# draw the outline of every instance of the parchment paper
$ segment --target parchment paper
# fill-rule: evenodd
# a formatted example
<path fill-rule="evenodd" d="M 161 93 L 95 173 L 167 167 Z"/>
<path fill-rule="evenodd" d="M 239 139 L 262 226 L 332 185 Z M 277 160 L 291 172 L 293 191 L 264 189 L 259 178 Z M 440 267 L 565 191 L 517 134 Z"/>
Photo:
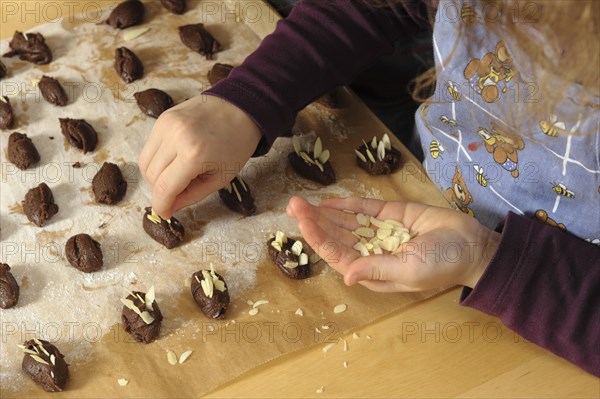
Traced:
<path fill-rule="evenodd" d="M 40 165 L 22 173 L 5 159 L 8 132 L 2 131 L 0 208 L 1 260 L 10 264 L 21 287 L 21 298 L 16 308 L 0 311 L 0 397 L 41 397 L 45 393 L 20 371 L 22 354 L 15 345 L 35 336 L 54 342 L 66 357 L 71 375 L 66 391 L 52 397 L 198 397 L 249 370 L 282 355 L 313 345 L 336 342 L 340 332 L 357 328 L 408 304 L 431 296 L 435 292 L 406 294 L 375 294 L 359 286 L 347 288 L 338 274 L 321 261 L 314 268 L 313 277 L 303 281 L 288 280 L 268 261 L 265 240 L 278 229 L 299 238 L 296 224 L 284 214 L 288 198 L 297 193 L 315 203 L 326 197 L 356 195 L 390 199 L 418 200 L 442 206 L 446 204 L 415 160 L 394 138 L 394 145 L 404 153 L 403 169 L 390 177 L 369 177 L 355 165 L 353 150 L 363 140 L 387 131 L 351 92 L 343 91 L 344 109 L 330 111 L 313 104 L 301 113 L 295 130 L 305 139 L 320 135 L 330 155 L 340 182 L 325 188 L 296 176 L 287 163 L 287 154 L 292 150 L 291 139 L 281 138 L 267 156 L 251 160 L 242 173 L 255 195 L 258 214 L 245 219 L 225 208 L 216 194 L 176 215 L 186 227 L 185 245 L 170 251 L 148 238 L 141 227 L 142 209 L 150 204 L 150 191 L 141 178 L 135 162 L 155 120 L 143 116 L 133 100 L 133 93 L 152 87 L 166 90 L 178 103 L 208 87 L 206 75 L 213 63 L 181 45 L 176 26 L 202 21 L 225 47 L 215 61 L 237 65 L 260 44 L 260 37 L 274 28 L 275 13 L 249 21 L 234 1 L 218 5 L 237 12 L 238 16 L 211 11 L 194 2 L 184 16 L 169 15 L 156 1 L 146 3 L 149 32 L 129 42 L 107 25 L 95 25 L 101 18 L 45 24 L 34 30 L 44 33 L 55 57 L 49 66 L 37 66 L 14 59 L 4 59 L 11 75 L 1 82 L 2 94 L 9 96 L 19 120 L 14 130 L 29 134 L 41 154 Z M 164 319 L 159 341 L 146 345 L 133 342 L 120 327 L 120 299 L 128 288 L 144 291 L 154 286 Z M 226 320 L 217 322 L 207 319 L 197 308 L 184 281 L 194 272 L 211 263 L 226 278 L 232 300 Z M 70 236 L 83 232 L 90 234 L 102 244 L 105 263 L 104 270 L 87 275 L 71 267 L 64 257 L 64 245 Z M 125 199 L 116 207 L 96 205 L 91 192 L 91 180 L 104 161 L 119 163 L 129 185 Z M 45 181 L 51 188 L 61 211 L 42 229 L 28 223 L 20 204 L 27 190 Z M 97 151 L 84 155 L 65 144 L 58 124 L 58 117 L 85 118 L 100 133 Z M 125 45 L 138 54 L 145 66 L 144 78 L 128 86 L 120 82 L 113 68 L 115 48 Z M 42 99 L 34 84 L 44 73 L 59 79 L 66 88 L 72 101 L 64 108 L 53 107 Z M 195 351 L 184 364 L 173 366 L 167 362 L 166 350 L 180 354 L 189 349 Z M 249 316 L 250 301 L 268 300 L 256 316 Z M 347 304 L 347 312 L 333 314 L 334 305 Z M 116 380 L 126 378 L 130 384 L 121 388 Z M 7 51 L 7 40 L 0 43 L 0 51 Z M 79 170 L 72 167 L 74 161 L 83 164 Z M 304 316 L 294 314 L 299 307 Z"/>

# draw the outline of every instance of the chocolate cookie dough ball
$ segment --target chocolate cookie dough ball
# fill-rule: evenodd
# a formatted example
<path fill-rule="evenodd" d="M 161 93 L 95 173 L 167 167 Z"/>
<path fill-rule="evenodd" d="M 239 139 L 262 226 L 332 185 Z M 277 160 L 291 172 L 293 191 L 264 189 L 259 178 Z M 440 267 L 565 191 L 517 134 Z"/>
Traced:
<path fill-rule="evenodd" d="M 14 277 L 10 271 L 11 269 L 9 265 L 0 262 L 0 308 L 5 309 L 11 308 L 17 304 L 19 296 L 20 291 L 19 286 Z"/>
<path fill-rule="evenodd" d="M 48 102 L 54 105 L 60 106 L 64 106 L 68 103 L 68 99 L 67 95 L 62 86 L 56 79 L 44 75 L 40 81 L 38 85 L 43 98 Z"/>
<path fill-rule="evenodd" d="M 127 183 L 124 179 L 121 170 L 116 164 L 105 162 L 99 171 L 94 177 L 92 181 L 92 186 L 96 201 L 103 204 L 112 205 L 117 203 L 123 199 L 126 193 L 127 187 Z"/>
<path fill-rule="evenodd" d="M 155 340 L 159 335 L 163 317 L 157 303 L 154 298 L 154 290 L 152 287 L 147 294 L 142 292 L 133 292 L 125 298 L 120 299 L 123 305 L 121 318 L 124 330 L 132 336 L 136 341 L 140 342 L 149 343 Z"/>
<path fill-rule="evenodd" d="M 228 64 L 216 63 L 211 69 L 208 73 L 208 79 L 210 84 L 214 86 L 220 81 L 228 77 L 231 72 L 234 68 L 233 66 Z"/>
<path fill-rule="evenodd" d="M 171 249 L 181 244 L 184 237 L 184 226 L 174 217 L 173 217 L 167 221 L 161 218 L 149 207 L 145 209 L 145 213 L 143 217 L 143 227 L 146 233 L 157 242 L 165 246 L 166 248 Z"/>
<path fill-rule="evenodd" d="M 56 347 L 48 342 L 43 340 L 34 339 L 25 342 L 21 347 L 24 353 L 22 364 L 22 369 L 31 379 L 42 387 L 46 392 L 59 392 L 64 390 L 69 376 L 68 365 L 65 361 L 64 357 Z"/>
<path fill-rule="evenodd" d="M 141 61 L 134 52 L 125 47 L 119 47 L 115 52 L 115 68 L 122 80 L 126 83 L 131 83 L 136 80 L 141 79 L 145 70 Z"/>
<path fill-rule="evenodd" d="M 152 88 L 134 94 L 138 107 L 147 115 L 154 118 L 158 118 L 162 113 L 173 106 L 173 100 L 167 93 L 158 89 Z"/>
<path fill-rule="evenodd" d="M 214 319 L 223 319 L 228 306 L 230 302 L 229 292 L 226 284 L 222 276 L 214 271 L 213 265 L 211 263 L 211 270 L 202 270 L 197 272 L 192 275 L 192 280 L 191 290 L 194 300 L 204 314 L 208 317 Z"/>
<path fill-rule="evenodd" d="M 254 203 L 254 199 L 248 186 L 240 176 L 236 176 L 231 182 L 226 185 L 223 189 L 219 190 L 219 195 L 222 201 L 232 210 L 246 216 L 250 216 L 256 212 L 256 208 Z"/>
<path fill-rule="evenodd" d="M 391 146 L 390 138 L 385 133 L 381 140 L 377 140 L 375 136 L 368 145 L 366 142 L 355 151 L 357 163 L 360 167 L 372 175 L 385 175 L 390 174 L 397 170 L 400 164 L 401 154 L 397 149 Z"/>
<path fill-rule="evenodd" d="M 145 11 L 144 4 L 138 0 L 126 0 L 118 5 L 111 13 L 106 21 L 107 24 L 117 29 L 123 29 L 140 24 L 143 20 Z"/>
<path fill-rule="evenodd" d="M 52 53 L 48 46 L 46 45 L 44 36 L 39 33 L 23 33 L 19 31 L 15 31 L 12 39 L 9 43 L 10 51 L 4 54 L 4 57 L 8 57 L 19 56 L 20 60 L 27 61 L 40 65 L 50 63 L 52 60 Z"/>
<path fill-rule="evenodd" d="M 204 27 L 202 23 L 190 24 L 179 27 L 180 38 L 183 44 L 192 50 L 205 56 L 208 61 L 214 59 L 214 54 L 221 50 L 221 45 Z"/>
<path fill-rule="evenodd" d="M 275 237 L 271 239 L 267 242 L 269 256 L 274 264 L 288 277 L 292 279 L 304 279 L 310 277 L 310 266 L 307 254 L 303 252 L 303 245 L 301 241 L 297 241 L 289 238 L 282 232 L 278 231 Z"/>
<path fill-rule="evenodd" d="M 59 211 L 59 207 L 54 202 L 53 194 L 49 187 L 44 183 L 42 183 L 36 187 L 29 190 L 26 194 L 23 203 L 24 212 L 28 219 L 30 221 L 40 227 L 41 227 Z"/>
<path fill-rule="evenodd" d="M 186 11 L 187 3 L 186 5 L 186 0 L 160 0 L 163 7 L 173 14 L 182 14 Z"/>
<path fill-rule="evenodd" d="M 0 129 L 10 129 L 14 124 L 14 114 L 12 106 L 8 97 L 4 96 L 0 96 Z"/>
<path fill-rule="evenodd" d="M 59 118 L 62 133 L 66 140 L 73 146 L 81 150 L 84 154 L 95 150 L 98 140 L 97 133 L 93 127 L 89 123 L 82 119 Z"/>
<path fill-rule="evenodd" d="M 30 138 L 25 134 L 15 132 L 10 135 L 8 140 L 7 157 L 10 161 L 20 169 L 24 170 L 37 163 L 40 161 L 40 156 L 35 146 Z"/>
<path fill-rule="evenodd" d="M 67 259 L 72 266 L 83 272 L 89 273 L 97 271 L 101 269 L 103 265 L 103 256 L 100 244 L 90 236 L 87 234 L 79 234 L 74 236 L 73 236 L 67 241 L 65 251 Z"/>

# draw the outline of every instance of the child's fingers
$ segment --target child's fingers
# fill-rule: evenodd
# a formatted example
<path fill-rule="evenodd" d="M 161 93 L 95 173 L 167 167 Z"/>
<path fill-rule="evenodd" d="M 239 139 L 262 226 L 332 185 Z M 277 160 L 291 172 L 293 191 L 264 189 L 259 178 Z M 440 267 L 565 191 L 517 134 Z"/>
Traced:
<path fill-rule="evenodd" d="M 355 216 L 356 215 L 329 208 L 318 207 L 311 204 L 303 198 L 298 196 L 294 196 L 290 200 L 286 209 L 289 216 L 299 220 L 305 218 L 312 219 L 320 223 L 326 223 L 329 225 L 339 226 L 348 230 L 354 230 L 359 226 Z"/>
<path fill-rule="evenodd" d="M 359 255 L 355 250 L 344 245 L 334 236 L 325 231 L 315 221 L 308 219 L 304 219 L 297 224 L 303 237 L 313 250 L 331 266 L 339 272 L 344 274 L 349 264 L 356 259 Z"/>
<path fill-rule="evenodd" d="M 142 150 L 138 161 L 138 165 L 142 175 L 145 177 L 149 165 L 161 146 L 162 142 L 161 136 L 157 132 L 153 132 L 144 146 Z"/>
<path fill-rule="evenodd" d="M 381 281 L 393 281 L 401 284 L 405 284 L 412 281 L 410 277 L 407 267 L 399 261 L 397 257 L 393 255 L 374 255 L 366 257 L 362 257 L 351 264 L 348 268 L 344 276 L 344 282 L 348 285 L 352 285 L 359 282 L 368 280 Z"/>
<path fill-rule="evenodd" d="M 387 293 L 396 292 L 416 292 L 421 290 L 416 289 L 397 282 L 391 281 L 365 280 L 358 283 L 371 291 Z"/>
<path fill-rule="evenodd" d="M 207 181 L 201 178 L 195 178 L 190 183 L 179 195 L 177 195 L 171 209 L 172 214 L 185 207 L 199 202 L 211 193 L 220 188 L 217 182 Z"/>
<path fill-rule="evenodd" d="M 150 185 L 154 186 L 158 178 L 163 172 L 176 158 L 177 154 L 173 151 L 171 151 L 163 146 L 160 151 L 157 152 L 152 159 L 146 170 L 145 176 Z"/>
<path fill-rule="evenodd" d="M 354 212 L 355 213 L 361 213 L 374 216 L 379 214 L 387 202 L 381 200 L 358 197 L 352 197 L 350 198 L 336 198 L 323 200 L 320 205 L 322 207 L 337 209 L 341 211 L 345 210 Z"/>
<path fill-rule="evenodd" d="M 177 196 L 184 191 L 193 179 L 197 177 L 197 172 L 188 164 L 183 161 L 181 157 L 177 157 L 158 177 L 153 187 L 152 204 L 153 209 L 164 219 L 169 219 L 172 215 L 171 210 Z"/>

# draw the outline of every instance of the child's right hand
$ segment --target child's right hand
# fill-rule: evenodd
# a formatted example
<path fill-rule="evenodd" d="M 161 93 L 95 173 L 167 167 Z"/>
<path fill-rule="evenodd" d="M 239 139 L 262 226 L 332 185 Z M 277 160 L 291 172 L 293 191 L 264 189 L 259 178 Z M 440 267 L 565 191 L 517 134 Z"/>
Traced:
<path fill-rule="evenodd" d="M 139 160 L 139 167 L 142 175 L 152 186 L 152 207 L 163 219 L 168 219 L 178 210 L 201 200 L 211 193 L 225 186 L 245 164 L 254 152 L 261 138 L 261 132 L 257 125 L 240 109 L 220 98 L 208 95 L 201 95 L 192 98 L 164 112 L 158 119 L 147 142 L 142 151 Z"/>

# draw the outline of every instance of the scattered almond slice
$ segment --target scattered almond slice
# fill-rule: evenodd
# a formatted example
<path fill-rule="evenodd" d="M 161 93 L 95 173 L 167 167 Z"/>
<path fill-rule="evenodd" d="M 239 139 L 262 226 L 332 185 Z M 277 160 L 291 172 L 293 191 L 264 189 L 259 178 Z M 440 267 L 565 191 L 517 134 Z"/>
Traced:
<path fill-rule="evenodd" d="M 302 317 L 303 315 L 304 314 L 302 309 L 300 308 L 298 308 L 295 313 L 295 315 Z"/>
<path fill-rule="evenodd" d="M 118 378 L 118 384 L 123 387 L 127 385 L 129 381 L 128 380 L 124 378 L 120 378 L 119 380 Z"/>
<path fill-rule="evenodd" d="M 360 335 L 356 332 L 354 332 L 352 336 L 354 340 L 355 339 L 359 339 L 360 337 Z"/>
<path fill-rule="evenodd" d="M 150 28 L 148 27 L 139 27 L 141 28 L 137 28 L 129 29 L 123 33 L 123 39 L 126 41 L 130 41 L 144 34 L 150 30 Z"/>
<path fill-rule="evenodd" d="M 327 325 L 323 325 L 320 327 L 324 330 L 328 330 L 330 327 Z"/>
<path fill-rule="evenodd" d="M 353 247 L 353 248 L 361 253 L 361 256 L 369 256 L 369 252 L 368 250 L 362 242 L 357 242 Z"/>
<path fill-rule="evenodd" d="M 248 314 L 252 316 L 257 315 L 259 311 L 258 308 L 253 308 L 249 310 Z"/>
<path fill-rule="evenodd" d="M 178 362 L 177 356 L 173 351 L 169 350 L 167 352 L 167 358 L 168 362 L 172 365 L 176 365 Z"/>
<path fill-rule="evenodd" d="M 346 340 L 342 341 L 344 342 L 343 349 L 344 351 L 348 351 L 349 347 L 348 348 L 348 344 Z"/>
<path fill-rule="evenodd" d="M 369 340 L 373 339 L 372 338 L 370 335 L 366 335 L 366 339 Z"/>
<path fill-rule="evenodd" d="M 247 304 L 251 306 L 255 303 L 253 301 L 249 299 L 249 300 L 246 301 Z"/>
<path fill-rule="evenodd" d="M 329 352 L 336 344 L 337 343 L 331 343 L 322 348 L 322 351 L 325 353 Z"/>
<path fill-rule="evenodd" d="M 357 234 L 362 237 L 370 238 L 375 236 L 375 231 L 372 229 L 368 227 L 360 227 L 353 231 Z"/>
<path fill-rule="evenodd" d="M 315 329 L 316 332 L 320 334 L 321 332 L 317 326 Z"/>
<path fill-rule="evenodd" d="M 346 368 L 348 368 L 348 362 L 346 361 L 343 362 L 343 367 Z"/>
<path fill-rule="evenodd" d="M 257 308 L 259 306 L 266 304 L 270 303 L 269 302 L 268 300 L 260 300 L 258 301 L 253 304 L 253 308 Z"/>
<path fill-rule="evenodd" d="M 356 215 L 356 219 L 360 226 L 369 227 L 370 223 L 370 216 L 360 213 Z"/>
<path fill-rule="evenodd" d="M 359 151 L 355 149 L 355 153 L 357 156 L 362 162 L 366 163 L 367 161 L 366 157 Z"/>
<path fill-rule="evenodd" d="M 179 364 L 181 364 L 183 363 L 189 358 L 193 351 L 192 350 L 188 350 L 183 353 L 182 354 L 179 359 Z"/>
<path fill-rule="evenodd" d="M 323 393 L 325 389 L 324 386 L 322 386 L 316 390 L 317 395 L 318 394 L 322 394 Z"/>
<path fill-rule="evenodd" d="M 345 312 L 347 309 L 347 305 L 343 304 L 340 304 L 335 306 L 333 311 L 337 314 Z"/>

